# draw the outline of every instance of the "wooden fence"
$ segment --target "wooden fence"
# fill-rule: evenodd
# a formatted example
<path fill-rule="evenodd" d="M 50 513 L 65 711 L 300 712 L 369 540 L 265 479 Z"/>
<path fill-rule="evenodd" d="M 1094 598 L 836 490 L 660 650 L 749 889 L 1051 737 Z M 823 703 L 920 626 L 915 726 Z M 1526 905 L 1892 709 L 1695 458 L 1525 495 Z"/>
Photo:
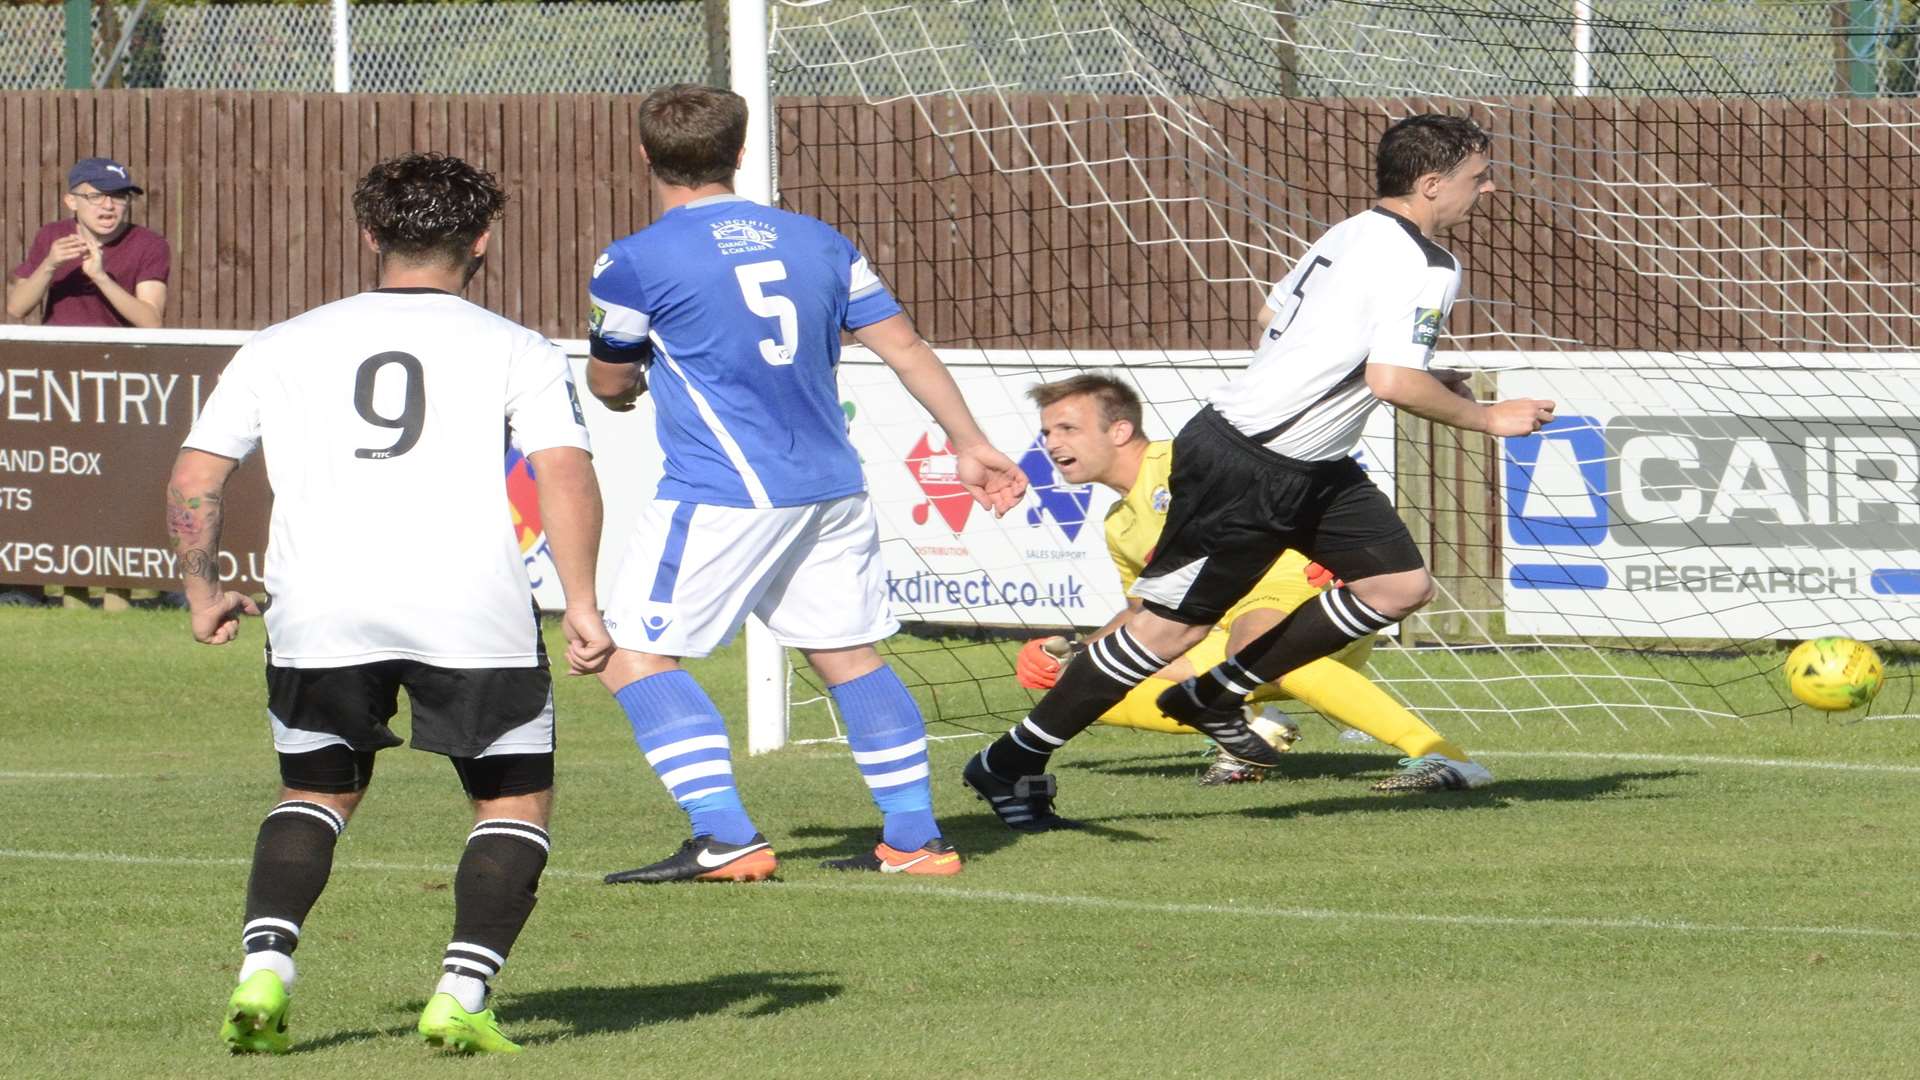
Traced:
<path fill-rule="evenodd" d="M 629 105 L 611 97 L 356 96 L 155 91 L 139 92 L 10 94 L 0 104 L 0 243 L 15 266 L 36 229 L 57 215 L 67 167 L 79 157 L 100 153 L 123 161 L 147 192 L 134 218 L 168 236 L 174 253 L 167 322 L 174 326 L 253 329 L 370 286 L 375 267 L 353 228 L 351 189 L 372 162 L 412 148 L 459 154 L 497 172 L 514 199 L 470 298 L 558 337 L 582 335 L 585 279 L 594 247 L 646 224 L 650 211 L 643 163 L 631 134 Z"/>
<path fill-rule="evenodd" d="M 1261 296 L 1253 280 L 1273 280 L 1324 225 L 1368 204 L 1372 147 L 1387 117 L 1419 103 L 1325 100 L 1198 101 L 1039 96 L 867 104 L 845 99 L 782 100 L 777 113 L 782 200 L 853 234 L 935 343 L 1004 347 L 1245 348 Z M 1680 99 L 1545 98 L 1496 102 L 1477 109 L 1495 135 L 1501 191 L 1452 243 L 1469 270 L 1451 334 L 1482 348 L 1770 349 L 1913 345 L 1916 186 L 1915 108 L 1890 101 L 1759 102 Z M 372 161 L 410 148 L 450 151 L 496 171 L 515 199 L 472 298 L 554 336 L 581 336 L 587 272 L 599 247 L 644 225 L 653 214 L 629 96 L 368 96 L 120 91 L 19 93 L 0 96 L 0 254 L 16 265 L 35 229 L 58 214 L 66 167 L 78 157 L 104 153 L 125 162 L 149 192 L 135 217 L 169 236 L 175 255 L 167 322 L 187 327 L 254 328 L 369 285 L 374 268 L 351 227 L 350 189 Z"/>

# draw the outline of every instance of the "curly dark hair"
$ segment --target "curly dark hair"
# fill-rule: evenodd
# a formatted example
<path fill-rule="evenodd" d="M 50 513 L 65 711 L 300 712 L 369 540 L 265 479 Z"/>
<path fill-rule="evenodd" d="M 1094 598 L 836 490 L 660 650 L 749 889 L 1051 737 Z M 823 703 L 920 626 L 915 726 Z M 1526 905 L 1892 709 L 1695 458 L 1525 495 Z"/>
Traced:
<path fill-rule="evenodd" d="M 1491 145 L 1489 135 L 1469 118 L 1439 114 L 1420 114 L 1407 117 L 1392 125 L 1379 141 L 1376 158 L 1377 195 L 1383 198 L 1409 195 L 1419 177 L 1432 173 L 1449 174 L 1473 153 L 1486 153 Z"/>
<path fill-rule="evenodd" d="M 473 244 L 501 214 L 508 198 L 492 174 L 457 157 L 431 152 L 406 154 L 376 163 L 362 178 L 353 196 L 354 213 L 361 228 L 370 233 L 382 256 L 390 255 L 416 262 L 443 262 L 456 266 L 467 262 Z"/>

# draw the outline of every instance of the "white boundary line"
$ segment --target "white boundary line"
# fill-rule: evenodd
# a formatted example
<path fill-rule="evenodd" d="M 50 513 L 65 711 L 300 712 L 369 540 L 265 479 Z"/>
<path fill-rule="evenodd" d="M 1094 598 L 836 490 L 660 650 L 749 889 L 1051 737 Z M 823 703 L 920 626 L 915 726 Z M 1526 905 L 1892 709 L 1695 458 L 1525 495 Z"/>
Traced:
<path fill-rule="evenodd" d="M 1732 756 L 1664 754 L 1624 752 L 1487 750 L 1475 752 L 1474 757 L 1517 759 L 1587 761 L 1601 762 L 1612 761 L 1641 763 L 1761 768 L 1899 775 L 1920 775 L 1920 765 L 1833 762 L 1810 759 L 1773 758 L 1747 758 Z M 0 772 L 0 780 L 143 780 L 154 774 L 15 770 Z M 845 745 L 845 736 L 794 740 L 790 745 Z M 930 742 L 995 737 L 990 733 L 968 733 L 956 735 L 928 735 Z"/>
<path fill-rule="evenodd" d="M 1405 912 L 1374 912 L 1250 905 L 1143 901 L 1104 897 L 1031 893 L 904 884 L 836 884 L 805 882 L 781 882 L 782 889 L 884 895 L 904 891 L 922 897 L 984 902 L 1083 908 L 1181 916 L 1216 915 L 1310 921 L 1342 921 L 1493 928 L 1652 931 L 1691 933 L 1834 936 L 1895 940 L 1920 940 L 1920 932 L 1861 927 L 1718 924 L 1676 920 L 1629 918 L 1621 919 L 1545 916 L 1446 915 Z"/>
<path fill-rule="evenodd" d="M 897 896 L 903 893 L 923 899 L 1105 910 L 1157 915 L 1250 917 L 1297 921 L 1358 922 L 1478 928 L 1650 932 L 1776 936 L 1811 936 L 1905 941 L 1920 940 L 1920 932 L 1865 927 L 1721 924 L 1659 919 L 1425 914 L 1414 912 L 1375 912 L 1265 906 L 1145 901 L 1082 895 L 1032 893 L 922 885 L 903 883 L 863 883 L 777 882 L 769 888 L 854 895 Z M 144 856 L 105 852 L 76 852 L 0 849 L 0 859 L 106 864 L 195 867 L 246 867 L 252 860 L 236 857 Z M 335 870 L 454 874 L 454 866 L 355 861 L 335 864 Z M 599 882 L 600 873 L 549 867 L 545 876 Z"/>
<path fill-rule="evenodd" d="M 1490 750 L 1474 753 L 1474 757 L 1554 760 L 1603 761 L 1794 769 L 1912 775 L 1920 774 L 1920 766 L 1887 764 L 1832 762 L 1804 759 L 1746 758 L 1725 756 L 1567 751 L 1506 751 Z"/>

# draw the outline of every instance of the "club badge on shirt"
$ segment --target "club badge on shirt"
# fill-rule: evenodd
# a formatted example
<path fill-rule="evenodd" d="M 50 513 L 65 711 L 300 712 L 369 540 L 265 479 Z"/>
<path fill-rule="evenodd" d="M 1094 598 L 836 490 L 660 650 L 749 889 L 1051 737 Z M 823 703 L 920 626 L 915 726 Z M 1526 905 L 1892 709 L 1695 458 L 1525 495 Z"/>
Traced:
<path fill-rule="evenodd" d="M 772 250 L 777 239 L 777 233 L 773 226 L 764 222 L 745 219 L 731 219 L 711 224 L 711 233 L 721 253 L 731 255 Z"/>
<path fill-rule="evenodd" d="M 1431 347 L 1437 342 L 1442 312 L 1438 309 L 1416 308 L 1411 341 L 1416 344 Z"/>
<path fill-rule="evenodd" d="M 583 412 L 574 382 L 570 378 L 565 381 L 566 390 L 571 403 L 572 413 L 575 423 L 583 427 L 585 426 Z"/>

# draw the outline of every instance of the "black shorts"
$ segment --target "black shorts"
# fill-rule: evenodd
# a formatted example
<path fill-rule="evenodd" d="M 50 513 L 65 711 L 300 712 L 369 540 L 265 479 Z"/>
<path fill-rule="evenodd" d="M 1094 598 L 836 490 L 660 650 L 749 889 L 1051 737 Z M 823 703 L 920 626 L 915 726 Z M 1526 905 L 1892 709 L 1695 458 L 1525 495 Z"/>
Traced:
<path fill-rule="evenodd" d="M 1198 625 L 1215 623 L 1256 584 L 1287 548 L 1299 551 L 1346 580 L 1422 568 L 1425 562 L 1390 499 L 1352 458 L 1310 462 L 1284 457 L 1257 443 L 1208 406 L 1187 423 L 1175 439 L 1169 487 L 1171 498 L 1165 528 L 1134 590 L 1148 609 L 1167 618 Z"/>
<path fill-rule="evenodd" d="M 275 746 L 282 754 L 295 754 L 344 741 L 352 751 L 369 753 L 403 744 L 387 725 L 397 711 L 399 690 L 406 688 L 412 715 L 411 743 L 416 748 L 456 758 L 475 758 L 490 750 L 496 755 L 552 753 L 553 747 L 551 676 L 543 660 L 540 666 L 519 668 L 443 668 L 415 661 L 389 660 L 335 668 L 266 667 L 269 710 L 276 722 Z"/>
<path fill-rule="evenodd" d="M 469 799 L 486 800 L 538 793 L 554 786 L 554 753 L 488 755 L 484 757 L 451 757 L 451 762 Z M 338 743 L 300 753 L 282 753 L 278 755 L 283 786 L 298 791 L 343 794 L 364 791 L 370 784 L 376 758 L 375 751 L 357 751 Z"/>

